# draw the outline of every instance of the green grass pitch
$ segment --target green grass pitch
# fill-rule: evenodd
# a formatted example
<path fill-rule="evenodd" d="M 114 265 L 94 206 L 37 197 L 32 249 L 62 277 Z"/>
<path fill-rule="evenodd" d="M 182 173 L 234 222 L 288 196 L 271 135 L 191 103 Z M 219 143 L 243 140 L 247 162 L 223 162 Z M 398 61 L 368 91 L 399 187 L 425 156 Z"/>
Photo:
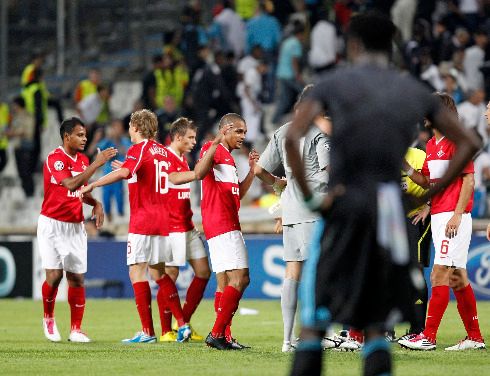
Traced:
<path fill-rule="evenodd" d="M 241 342 L 253 346 L 250 350 L 222 352 L 207 348 L 203 343 L 186 343 L 123 345 L 119 341 L 132 335 L 140 328 L 135 306 L 132 300 L 92 300 L 88 299 L 83 328 L 94 342 L 87 344 L 73 344 L 66 341 L 69 328 L 69 311 L 67 302 L 58 302 L 56 308 L 57 324 L 63 339 L 62 343 L 51 343 L 44 339 L 41 323 L 42 303 L 29 300 L 0 300 L 0 375 L 195 375 L 287 375 L 293 355 L 280 353 L 282 341 L 282 324 L 279 301 L 244 300 L 240 306 L 259 310 L 258 315 L 236 315 L 233 324 L 233 333 Z M 444 351 L 444 347 L 454 344 L 464 336 L 464 329 L 457 312 L 455 303 L 451 302 L 441 325 L 437 351 L 417 352 L 405 350 L 394 344 L 395 375 L 438 375 L 479 376 L 490 375 L 490 354 L 488 350 L 450 353 Z M 328 375 L 360 375 L 360 353 L 343 353 L 328 351 L 325 355 L 324 371 Z M 193 325 L 199 333 L 206 335 L 210 329 L 214 317 L 213 302 L 207 299 L 198 309 L 193 319 Z M 480 302 L 478 306 L 483 335 L 490 338 L 490 302 Z M 159 330 L 157 307 L 155 302 L 153 308 L 155 327 Z M 404 334 L 405 326 L 398 327 L 398 334 Z"/>

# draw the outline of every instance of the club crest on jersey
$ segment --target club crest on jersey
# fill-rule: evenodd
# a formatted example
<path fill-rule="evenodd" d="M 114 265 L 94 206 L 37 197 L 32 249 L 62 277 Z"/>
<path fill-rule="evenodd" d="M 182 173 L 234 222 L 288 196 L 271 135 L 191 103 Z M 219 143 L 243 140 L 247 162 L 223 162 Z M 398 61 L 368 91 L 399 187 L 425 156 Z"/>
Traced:
<path fill-rule="evenodd" d="M 54 163 L 54 167 L 56 171 L 60 171 L 64 169 L 64 163 L 61 161 L 57 161 Z"/>
<path fill-rule="evenodd" d="M 437 152 L 437 156 L 440 158 L 445 154 L 443 150 L 441 149 Z"/>

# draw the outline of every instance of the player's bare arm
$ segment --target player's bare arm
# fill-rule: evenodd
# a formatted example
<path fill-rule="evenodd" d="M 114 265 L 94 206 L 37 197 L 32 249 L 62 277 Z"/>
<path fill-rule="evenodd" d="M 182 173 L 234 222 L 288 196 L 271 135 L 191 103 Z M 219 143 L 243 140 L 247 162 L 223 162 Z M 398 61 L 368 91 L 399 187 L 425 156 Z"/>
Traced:
<path fill-rule="evenodd" d="M 61 183 L 64 187 L 73 192 L 79 188 L 83 185 L 89 180 L 99 167 L 103 166 L 105 163 L 117 155 L 117 149 L 110 147 L 98 153 L 96 159 L 88 166 L 84 172 L 76 176 L 70 177 L 62 180 Z"/>
<path fill-rule="evenodd" d="M 463 174 L 463 181 L 459 197 L 458 202 L 453 215 L 448 222 L 446 226 L 445 233 L 446 237 L 451 238 L 455 237 L 457 235 L 460 224 L 467 205 L 472 196 L 474 189 L 474 173 Z"/>
<path fill-rule="evenodd" d="M 247 175 L 239 184 L 240 195 L 240 199 L 241 199 L 245 196 L 249 189 L 252 183 L 255 176 L 254 171 L 256 165 L 259 158 L 259 155 L 256 150 L 253 149 L 249 154 L 249 163 L 250 169 Z"/>
<path fill-rule="evenodd" d="M 233 128 L 233 124 L 229 124 L 222 127 L 219 131 L 212 143 L 210 148 L 206 152 L 196 165 L 194 170 L 197 180 L 202 180 L 212 168 L 214 156 L 218 145 L 223 142 L 226 133 Z"/>
<path fill-rule="evenodd" d="M 487 227 L 487 232 L 486 230 L 487 236 L 487 240 L 489 240 L 490 242 L 490 224 L 488 224 Z"/>
<path fill-rule="evenodd" d="M 173 172 L 169 174 L 169 179 L 171 183 L 177 185 L 184 184 L 197 180 L 195 171 L 184 171 L 182 172 Z"/>
<path fill-rule="evenodd" d="M 130 173 L 129 169 L 125 168 L 121 168 L 111 172 L 105 175 L 96 181 L 89 184 L 81 188 L 81 194 L 84 195 L 93 191 L 93 189 L 113 183 L 124 179 L 128 177 Z"/>
<path fill-rule="evenodd" d="M 422 187 L 423 188 L 428 188 L 429 186 L 429 178 L 423 174 L 419 171 L 415 169 L 404 159 L 402 163 L 402 168 L 403 170 L 410 179 L 416 184 Z"/>
<path fill-rule="evenodd" d="M 451 181 L 458 176 L 466 165 L 478 150 L 481 146 L 481 142 L 474 133 L 463 128 L 459 122 L 456 115 L 446 109 L 441 109 L 435 116 L 432 122 L 433 126 L 439 130 L 449 139 L 455 143 L 456 147 L 456 152 L 443 176 L 438 181 L 435 185 L 431 186 L 424 197 L 430 197 L 449 185 Z"/>
<path fill-rule="evenodd" d="M 83 203 L 93 206 L 91 218 L 94 219 L 95 217 L 95 224 L 97 229 L 101 228 L 104 222 L 104 213 L 102 204 L 91 195 L 91 193 L 85 193 L 82 198 Z"/>

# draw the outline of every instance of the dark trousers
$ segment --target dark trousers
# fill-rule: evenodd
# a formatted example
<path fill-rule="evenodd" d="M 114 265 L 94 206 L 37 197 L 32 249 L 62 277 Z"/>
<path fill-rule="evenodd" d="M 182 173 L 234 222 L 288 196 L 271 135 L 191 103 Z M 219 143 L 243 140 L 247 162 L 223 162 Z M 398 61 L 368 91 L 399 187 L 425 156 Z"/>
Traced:
<path fill-rule="evenodd" d="M 28 197 L 32 197 L 34 194 L 34 182 L 33 175 L 35 166 L 33 162 L 33 148 L 24 148 L 20 147 L 20 148 L 15 149 L 15 155 L 18 172 L 21 182 L 22 187 L 27 198 Z"/>

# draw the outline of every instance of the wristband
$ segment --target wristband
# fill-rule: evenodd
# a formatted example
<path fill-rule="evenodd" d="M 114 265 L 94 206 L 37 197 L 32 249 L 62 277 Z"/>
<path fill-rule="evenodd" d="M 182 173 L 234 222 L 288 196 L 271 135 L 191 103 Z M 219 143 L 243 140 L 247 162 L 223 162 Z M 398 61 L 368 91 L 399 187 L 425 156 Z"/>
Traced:
<path fill-rule="evenodd" d="M 412 167 L 411 167 L 406 171 L 406 175 L 409 177 L 411 177 L 412 176 L 414 172 L 414 168 Z"/>
<path fill-rule="evenodd" d="M 273 189 L 275 194 L 279 196 L 281 195 L 285 188 L 285 186 L 282 186 L 282 187 L 277 183 L 282 180 L 276 177 L 274 183 L 273 182 L 272 187 Z"/>

